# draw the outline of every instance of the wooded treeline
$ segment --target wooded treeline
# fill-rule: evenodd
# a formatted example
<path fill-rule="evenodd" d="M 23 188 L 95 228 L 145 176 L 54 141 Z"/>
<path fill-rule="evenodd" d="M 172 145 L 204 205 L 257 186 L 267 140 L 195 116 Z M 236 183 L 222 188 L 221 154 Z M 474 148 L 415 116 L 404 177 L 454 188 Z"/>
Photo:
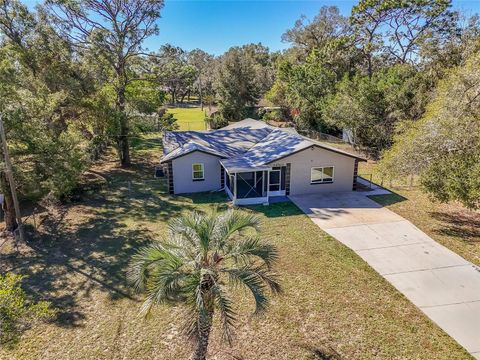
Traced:
<path fill-rule="evenodd" d="M 73 1 L 49 0 L 32 10 L 17 0 L 0 0 L 0 112 L 3 117 L 19 192 L 24 196 L 40 199 L 48 196 L 61 199 L 70 194 L 77 184 L 80 175 L 108 145 L 116 146 L 122 167 L 130 164 L 129 141 L 146 127 L 143 115 L 160 114 L 163 104 L 181 102 L 193 96 L 205 107 L 218 106 L 214 121 L 224 122 L 257 115 L 251 112 L 260 100 L 283 109 L 275 115 L 295 123 L 297 127 L 336 134 L 345 129 L 350 131 L 357 147 L 374 158 L 385 157 L 383 169 L 390 176 L 420 175 L 425 188 L 442 200 L 456 199 L 471 207 L 479 207 L 480 155 L 478 100 L 480 75 L 478 67 L 479 21 L 477 16 L 467 17 L 452 10 L 450 0 L 360 0 L 349 16 L 342 15 L 336 6 L 322 7 L 314 19 L 301 17 L 281 38 L 292 46 L 283 52 L 272 52 L 262 44 L 249 44 L 232 48 L 219 57 L 197 49 L 190 52 L 168 44 L 150 52 L 142 46 L 146 38 L 158 34 L 158 23 L 164 0 L 151 1 L 131 0 L 122 2 L 102 0 Z M 5 195 L 6 224 L 10 230 L 16 227 L 8 184 L 3 171 L 0 177 L 1 192 Z"/>

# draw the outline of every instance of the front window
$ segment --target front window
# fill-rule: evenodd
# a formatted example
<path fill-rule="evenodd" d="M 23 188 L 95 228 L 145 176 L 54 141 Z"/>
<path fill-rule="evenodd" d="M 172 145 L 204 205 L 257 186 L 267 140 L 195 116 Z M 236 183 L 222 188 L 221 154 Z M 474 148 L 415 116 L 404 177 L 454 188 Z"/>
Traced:
<path fill-rule="evenodd" d="M 328 167 L 315 167 L 311 168 L 311 182 L 312 184 L 321 183 L 328 183 L 333 182 L 334 176 L 334 167 L 330 166 Z"/>
<path fill-rule="evenodd" d="M 204 164 L 200 163 L 196 163 L 198 164 L 192 164 L 192 179 L 195 180 L 204 180 Z"/>

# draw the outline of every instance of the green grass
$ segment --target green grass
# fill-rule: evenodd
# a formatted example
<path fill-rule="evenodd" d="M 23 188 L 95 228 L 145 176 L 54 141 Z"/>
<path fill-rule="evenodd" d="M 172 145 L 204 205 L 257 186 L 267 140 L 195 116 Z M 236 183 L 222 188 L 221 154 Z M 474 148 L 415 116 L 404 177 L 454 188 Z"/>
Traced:
<path fill-rule="evenodd" d="M 205 130 L 205 121 L 204 123 L 205 113 L 198 107 L 188 107 L 186 108 L 169 108 L 168 112 L 172 113 L 177 120 L 180 130 Z"/>
<path fill-rule="evenodd" d="M 80 202 L 66 206 L 47 216 L 37 231 L 30 227 L 29 236 L 34 249 L 0 262 L 0 268 L 15 268 L 17 272 L 28 275 L 26 290 L 32 297 L 51 300 L 60 311 L 58 318 L 51 323 L 38 325 L 26 332 L 18 345 L 12 350 L 0 349 L 0 359 L 39 359 L 160 359 L 164 360 L 187 359 L 190 347 L 181 335 L 180 322 L 182 308 L 166 305 L 157 307 L 149 319 L 138 318 L 142 296 L 133 293 L 124 280 L 129 258 L 139 246 L 166 236 L 168 219 L 188 210 L 207 211 L 216 205 L 221 210 L 230 207 L 221 193 L 172 197 L 167 195 L 163 181 L 152 181 L 153 164 L 158 160 L 158 144 L 153 135 L 137 144 L 132 154 L 136 165 L 130 169 L 118 168 L 113 156 L 107 157 L 91 170 L 109 180 L 109 185 L 101 191 L 86 195 Z M 255 206 L 242 210 L 259 214 L 263 223 L 261 235 L 277 245 L 280 253 L 278 269 L 284 290 L 283 294 L 274 298 L 267 313 L 258 317 L 252 316 L 253 301 L 241 291 L 235 297 L 239 321 L 236 340 L 232 349 L 220 342 L 219 331 L 213 330 L 209 358 L 231 359 L 469 359 L 469 355 L 353 252 L 321 230 L 292 203 L 279 203 L 268 206 Z"/>

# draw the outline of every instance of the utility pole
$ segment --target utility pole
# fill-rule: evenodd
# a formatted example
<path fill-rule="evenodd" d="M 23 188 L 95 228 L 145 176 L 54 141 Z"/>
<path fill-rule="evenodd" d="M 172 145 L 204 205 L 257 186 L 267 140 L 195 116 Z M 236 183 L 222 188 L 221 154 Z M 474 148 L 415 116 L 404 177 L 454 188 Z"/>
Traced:
<path fill-rule="evenodd" d="M 16 191 L 16 185 L 13 176 L 12 168 L 8 150 L 3 122 L 1 115 L 0 116 L 0 136 L 3 148 L 4 159 L 5 163 L 5 171 L 8 181 L 10 188 L 11 193 L 14 204 L 15 213 L 16 215 L 19 232 L 20 239 L 22 242 L 25 241 L 24 231 L 19 204 Z"/>

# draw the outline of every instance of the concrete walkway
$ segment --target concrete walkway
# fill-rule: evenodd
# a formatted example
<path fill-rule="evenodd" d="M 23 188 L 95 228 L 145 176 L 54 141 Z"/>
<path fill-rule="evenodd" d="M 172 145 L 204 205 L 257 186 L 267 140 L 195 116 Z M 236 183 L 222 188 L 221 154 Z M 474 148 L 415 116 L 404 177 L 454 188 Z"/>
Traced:
<path fill-rule="evenodd" d="M 480 360 L 480 269 L 476 267 L 455 253 L 436 242 L 408 221 L 366 197 L 365 193 L 348 192 L 350 193 L 333 193 L 322 195 L 290 196 L 291 200 L 300 208 L 322 229 L 353 250 L 427 315 L 432 320 L 476 358 Z"/>

